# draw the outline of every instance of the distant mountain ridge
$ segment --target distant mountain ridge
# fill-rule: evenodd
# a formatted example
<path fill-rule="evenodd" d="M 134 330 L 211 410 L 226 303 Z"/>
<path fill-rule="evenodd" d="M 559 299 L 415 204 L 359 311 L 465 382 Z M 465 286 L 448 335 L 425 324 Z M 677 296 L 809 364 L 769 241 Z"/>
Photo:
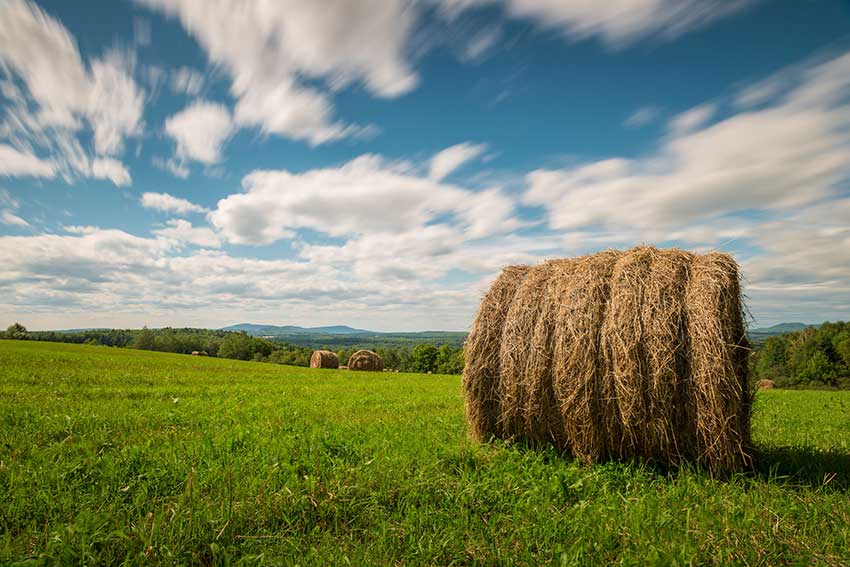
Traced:
<path fill-rule="evenodd" d="M 223 327 L 218 330 L 228 332 L 245 332 L 250 335 L 299 346 L 318 348 L 340 349 L 352 347 L 373 349 L 384 347 L 406 347 L 411 348 L 417 344 L 428 343 L 438 345 L 447 344 L 453 347 L 461 347 L 465 342 L 468 333 L 464 331 L 381 332 L 351 327 L 346 325 L 332 325 L 312 327 L 306 327 L 294 325 L 279 325 L 248 323 L 241 323 Z M 802 330 L 811 327 L 819 327 L 819 324 L 810 325 L 799 322 L 784 322 L 773 326 L 752 328 L 748 332 L 749 339 L 756 348 L 772 337 Z M 54 331 L 62 334 L 86 332 L 94 330 L 110 330 L 101 328 L 71 329 Z"/>
<path fill-rule="evenodd" d="M 796 322 L 782 323 L 767 327 L 755 328 L 748 331 L 749 338 L 757 344 L 771 337 L 777 336 L 802 330 L 811 327 L 820 327 L 818 324 L 813 325 Z"/>
<path fill-rule="evenodd" d="M 324 326 L 316 327 L 305 327 L 290 325 L 279 326 L 277 325 L 267 325 L 247 323 L 238 324 L 225 327 L 221 330 L 230 331 L 244 331 L 249 334 L 256 335 L 302 334 L 325 334 L 336 335 L 359 334 L 381 334 L 376 332 L 362 329 L 358 329 L 343 325 Z"/>
<path fill-rule="evenodd" d="M 816 327 L 819 325 L 813 325 L 796 322 L 791 322 L 789 323 L 780 323 L 772 326 L 750 329 L 750 333 L 761 334 L 782 334 L 801 330 L 810 327 Z"/>
<path fill-rule="evenodd" d="M 352 347 L 375 349 L 380 347 L 401 346 L 411 347 L 424 342 L 438 345 L 447 344 L 454 347 L 459 347 L 463 345 L 467 335 L 466 331 L 381 332 L 354 328 L 344 325 L 338 325 L 314 327 L 304 327 L 292 325 L 267 325 L 248 323 L 243 323 L 222 328 L 223 331 L 240 331 L 255 336 L 302 346 L 337 349 Z"/>

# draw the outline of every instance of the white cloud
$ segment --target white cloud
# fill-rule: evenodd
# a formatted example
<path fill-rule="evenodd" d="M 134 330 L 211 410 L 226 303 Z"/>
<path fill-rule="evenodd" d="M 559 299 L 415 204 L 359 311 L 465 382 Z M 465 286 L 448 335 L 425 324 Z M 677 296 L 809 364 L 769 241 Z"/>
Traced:
<path fill-rule="evenodd" d="M 65 225 L 67 226 L 63 226 L 63 230 L 68 233 L 81 235 L 97 233 L 101 230 L 98 226 L 93 226 Z"/>
<path fill-rule="evenodd" d="M 487 144 L 476 144 L 468 142 L 464 142 L 450 147 L 443 150 L 434 155 L 430 164 L 429 177 L 435 181 L 439 181 L 443 179 L 465 163 L 478 157 L 484 153 L 487 149 Z"/>
<path fill-rule="evenodd" d="M 6 207 L 14 210 L 19 207 L 19 202 L 7 189 L 0 188 L 0 206 Z"/>
<path fill-rule="evenodd" d="M 0 211 L 0 222 L 7 225 L 22 227 L 29 227 L 30 223 L 8 210 Z"/>
<path fill-rule="evenodd" d="M 22 0 L 9 0 L 0 4 L 0 63 L 8 72 L 8 80 L 2 81 L 3 94 L 8 101 L 0 127 L 0 135 L 21 151 L 37 147 L 50 157 L 52 168 L 42 166 L 35 168 L 42 175 L 50 169 L 70 182 L 77 175 L 88 176 L 103 172 L 103 162 L 97 163 L 97 157 L 114 156 L 122 151 L 126 137 L 139 135 L 143 128 L 142 117 L 144 94 L 132 78 L 134 63 L 133 55 L 112 50 L 85 63 L 80 55 L 75 40 L 63 26 L 33 3 Z M 89 156 L 76 137 L 90 132 L 93 138 L 96 157 Z M 109 178 L 129 180 L 129 175 L 113 175 Z M 12 80 L 14 74 L 20 81 Z"/>
<path fill-rule="evenodd" d="M 838 94 L 850 87 L 850 54 L 815 67 L 798 77 L 796 85 L 772 106 L 740 112 L 713 124 L 705 125 L 706 116 L 697 116 L 684 131 L 675 127 L 658 151 L 641 159 L 611 159 L 562 170 L 538 170 L 528 175 L 527 203 L 546 207 L 553 228 L 572 229 L 598 226 L 616 230 L 635 229 L 646 237 L 655 238 L 694 222 L 751 209 L 787 209 L 815 202 L 834 193 L 837 185 L 850 174 L 850 108 Z M 694 114 L 709 115 L 707 104 Z"/>
<path fill-rule="evenodd" d="M 91 62 L 91 81 L 88 105 L 85 113 L 94 133 L 95 150 L 99 154 L 114 155 L 122 150 L 124 137 L 140 134 L 141 129 L 144 95 L 131 76 L 132 59 L 117 52 L 109 52 L 104 59 L 96 59 Z"/>
<path fill-rule="evenodd" d="M 678 135 L 682 135 L 705 126 L 716 112 L 716 105 L 708 103 L 690 109 L 676 116 L 670 121 L 669 128 L 671 132 Z"/>
<path fill-rule="evenodd" d="M 174 256 L 181 248 L 180 242 L 169 237 L 141 238 L 117 230 L 97 230 L 80 236 L 41 235 L 29 237 L 0 237 L 0 262 L 5 266 L 0 281 L 11 292 L 0 297 L 0 313 L 26 313 L 26 321 L 49 321 L 44 325 L 63 326 L 56 321 L 96 321 L 100 324 L 178 324 L 183 321 L 203 326 L 232 323 L 233 312 L 228 306 L 239 303 L 241 314 L 251 318 L 276 316 L 290 320 L 303 317 L 308 321 L 326 318 L 328 322 L 339 321 L 340 313 L 357 312 L 373 319 L 362 319 L 376 325 L 375 311 L 401 318 L 409 317 L 410 309 L 421 309 L 431 314 L 453 313 L 465 297 L 452 290 L 433 290 L 415 281 L 395 282 L 391 290 L 381 282 L 347 279 L 340 269 L 308 261 L 239 259 L 216 251 L 198 251 L 188 255 Z"/>
<path fill-rule="evenodd" d="M 642 127 L 652 122 L 657 118 L 659 113 L 657 108 L 651 105 L 647 105 L 636 109 L 632 114 L 628 116 L 624 123 L 624 125 L 631 128 Z"/>
<path fill-rule="evenodd" d="M 152 209 L 180 214 L 197 213 L 205 212 L 208 210 L 185 199 L 179 198 L 166 193 L 145 192 L 141 195 L 140 202 L 143 207 Z"/>
<path fill-rule="evenodd" d="M 85 67 L 73 38 L 62 25 L 33 4 L 22 0 L 9 0 L 0 5 L 0 60 L 20 76 L 30 95 L 40 108 L 35 118 L 44 127 L 62 127 L 76 130 L 81 126 L 80 119 L 85 119 L 93 130 L 97 153 L 112 154 L 120 151 L 124 136 L 138 134 L 143 104 L 143 95 L 131 77 L 132 59 L 110 51 L 105 57 L 91 60 L 89 70 Z"/>
<path fill-rule="evenodd" d="M 342 245 L 304 245 L 300 251 L 300 256 L 319 265 L 330 265 L 353 275 L 360 280 L 375 282 L 388 294 L 393 294 L 400 282 L 411 284 L 432 282 L 455 270 L 461 270 L 473 274 L 493 274 L 506 265 L 538 261 L 547 255 L 543 250 L 557 248 L 558 241 L 539 236 L 531 238 L 503 235 L 484 240 L 473 240 L 460 228 L 437 224 L 395 233 L 375 232 L 350 239 Z M 471 306 L 475 299 L 467 295 Z"/>
<path fill-rule="evenodd" d="M 755 0 L 617 0 L 597 1 L 526 0 L 440 0 L 443 13 L 451 18 L 469 9 L 490 4 L 503 4 L 507 15 L 514 18 L 531 20 L 542 27 L 559 30 L 570 38 L 579 39 L 596 36 L 612 47 L 619 47 L 650 35 L 660 35 L 667 38 L 675 37 L 741 10 L 753 4 Z"/>
<path fill-rule="evenodd" d="M 217 209 L 210 214 L 210 220 L 229 241 L 244 244 L 264 244 L 291 237 L 296 229 L 307 228 L 333 236 L 347 236 L 372 233 L 396 234 L 419 229 L 439 219 L 461 226 L 468 234 L 478 237 L 514 228 L 517 224 L 511 220 L 513 201 L 497 190 L 477 193 L 417 175 L 409 164 L 386 163 L 378 156 L 364 155 L 337 168 L 318 169 L 296 174 L 285 171 L 254 171 L 243 179 L 243 193 L 232 195 L 219 201 Z"/>
<path fill-rule="evenodd" d="M 467 328 L 479 299 L 493 273 L 506 264 L 538 261 L 557 246 L 557 239 L 503 235 L 470 242 L 460 226 L 430 225 L 396 233 L 370 233 L 341 245 L 304 245 L 294 260 L 266 260 L 234 257 L 219 251 L 189 249 L 169 232 L 142 239 L 122 231 L 80 226 L 73 230 L 80 236 L 39 235 L 30 237 L 0 237 L 0 262 L 4 267 L 0 282 L 10 292 L 0 296 L 0 314 L 26 314 L 25 322 L 34 327 L 67 327 L 69 323 L 100 325 L 186 325 L 209 326 L 234 323 L 234 319 L 275 320 L 314 324 L 348 322 L 371 328 Z M 437 285 L 436 280 L 459 268 L 469 274 L 465 283 Z M 189 228 L 181 223 L 172 223 L 171 228 Z M 231 306 L 238 305 L 238 317 Z"/>
<path fill-rule="evenodd" d="M 221 239 L 214 231 L 207 227 L 194 227 L 191 222 L 181 219 L 172 219 L 166 222 L 167 228 L 158 229 L 151 231 L 157 236 L 175 241 L 180 244 L 186 243 L 208 248 L 219 248 L 221 245 Z"/>
<path fill-rule="evenodd" d="M 502 37 L 502 32 L 500 28 L 496 26 L 484 29 L 473 36 L 466 45 L 463 51 L 462 58 L 465 61 L 480 61 L 495 46 Z"/>
<path fill-rule="evenodd" d="M 383 97 L 395 97 L 415 87 L 418 79 L 405 58 L 406 43 L 414 21 L 414 9 L 404 0 L 370 0 L 355 2 L 282 0 L 278 2 L 240 3 L 235 0 L 138 0 L 143 4 L 179 19 L 185 29 L 197 39 L 212 63 L 224 69 L 231 77 L 231 92 L 237 101 L 234 117 L 238 124 L 259 127 L 263 132 L 301 139 L 317 144 L 354 133 L 333 118 L 333 106 L 326 93 L 307 83 L 318 78 L 330 88 L 338 88 L 356 82 L 362 82 L 370 92 Z"/>
<path fill-rule="evenodd" d="M 844 197 L 821 202 L 810 207 L 771 218 L 754 227 L 752 239 L 761 252 L 743 262 L 746 278 L 746 292 L 753 309 L 771 322 L 804 320 L 811 321 L 846 319 L 850 316 L 850 244 L 850 227 L 846 224 L 850 214 L 850 198 Z"/>
<path fill-rule="evenodd" d="M 30 153 L 23 152 L 5 144 L 0 144 L 0 175 L 11 176 L 28 176 L 54 178 L 56 174 L 55 167 L 52 163 L 45 161 Z"/>
<path fill-rule="evenodd" d="M 165 159 L 161 157 L 156 156 L 152 158 L 152 164 L 158 168 L 169 172 L 176 177 L 183 179 L 187 179 L 190 175 L 190 171 L 183 161 L 179 161 L 173 158 L 169 159 Z"/>
<path fill-rule="evenodd" d="M 79 126 L 79 116 L 88 108 L 91 81 L 82 61 L 75 41 L 63 26 L 32 3 L 21 0 L 7 0 L 0 5 L 0 60 L 16 72 L 26 85 L 30 94 L 39 106 L 38 118 L 44 124 L 75 128 Z"/>
<path fill-rule="evenodd" d="M 150 18 L 140 17 L 136 16 L 133 21 L 134 43 L 140 46 L 147 46 L 151 44 L 152 34 L 152 28 Z"/>
<path fill-rule="evenodd" d="M 132 180 L 129 172 L 125 166 L 120 162 L 111 158 L 95 158 L 91 164 L 91 176 L 100 179 L 108 179 L 117 186 L 129 186 Z"/>
<path fill-rule="evenodd" d="M 205 83 L 204 75 L 194 69 L 184 66 L 172 70 L 170 76 L 170 80 L 169 84 L 173 92 L 190 96 L 197 96 L 203 88 Z"/>
<path fill-rule="evenodd" d="M 177 145 L 177 154 L 179 158 L 192 159 L 207 164 L 213 164 L 221 160 L 221 151 L 223 143 L 233 134 L 233 124 L 228 110 L 224 105 L 205 101 L 196 101 L 183 110 L 167 119 L 165 123 L 165 132 L 174 139 Z"/>

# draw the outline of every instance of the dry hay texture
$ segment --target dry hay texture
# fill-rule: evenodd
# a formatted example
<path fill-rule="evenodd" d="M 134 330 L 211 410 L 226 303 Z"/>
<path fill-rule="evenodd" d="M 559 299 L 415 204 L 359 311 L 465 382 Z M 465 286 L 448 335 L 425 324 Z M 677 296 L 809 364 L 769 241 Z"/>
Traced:
<path fill-rule="evenodd" d="M 484 442 L 492 437 L 553 444 L 588 462 L 635 458 L 672 465 L 692 460 L 717 473 L 731 472 L 750 465 L 750 416 L 752 393 L 747 386 L 747 342 L 737 264 L 729 255 L 718 253 L 699 255 L 680 250 L 639 247 L 626 251 L 611 250 L 583 257 L 548 261 L 536 266 L 512 266 L 504 269 L 484 297 L 467 341 L 463 380 L 470 435 Z"/>
<path fill-rule="evenodd" d="M 384 366 L 382 358 L 374 352 L 369 350 L 359 350 L 352 354 L 348 361 L 348 370 L 375 371 L 379 372 L 383 371 Z"/>
<path fill-rule="evenodd" d="M 310 368 L 326 368 L 339 369 L 339 361 L 338 357 L 334 352 L 325 350 L 317 350 L 313 352 L 310 361 Z"/>

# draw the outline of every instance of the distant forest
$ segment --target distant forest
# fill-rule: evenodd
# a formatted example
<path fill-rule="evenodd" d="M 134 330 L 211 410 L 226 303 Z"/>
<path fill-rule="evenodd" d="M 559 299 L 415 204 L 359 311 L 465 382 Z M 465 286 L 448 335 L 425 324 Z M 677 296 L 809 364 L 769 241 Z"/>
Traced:
<path fill-rule="evenodd" d="M 454 332 L 442 337 L 437 332 L 429 337 L 433 342 L 423 340 L 414 344 L 409 337 L 363 336 L 335 337 L 331 336 L 299 337 L 301 344 L 284 343 L 277 337 L 270 339 L 251 336 L 244 332 L 188 328 L 79 330 L 70 332 L 52 331 L 31 332 L 16 323 L 0 334 L 0 338 L 88 344 L 187 354 L 202 350 L 210 356 L 308 367 L 313 349 L 324 348 L 337 352 L 342 365 L 356 349 L 367 348 L 375 351 L 383 358 L 386 368 L 406 372 L 457 374 L 463 371 L 463 350 Z M 750 358 L 751 377 L 753 382 L 763 379 L 773 380 L 778 387 L 799 387 L 850 388 L 850 322 L 828 323 L 754 341 L 754 350 Z"/>
<path fill-rule="evenodd" d="M 460 374 L 463 368 L 463 352 L 460 345 L 422 342 L 416 344 L 406 341 L 396 344 L 379 336 L 372 339 L 361 336 L 358 341 L 347 340 L 345 348 L 331 341 L 323 342 L 326 337 L 315 338 L 310 346 L 292 344 L 278 340 L 251 336 L 244 332 L 190 328 L 134 329 L 97 329 L 70 331 L 29 331 L 22 325 L 16 323 L 0 334 L 0 338 L 85 344 L 187 354 L 197 351 L 206 352 L 207 356 L 301 366 L 308 366 L 313 350 L 317 348 L 332 350 L 338 354 L 341 364 L 345 364 L 352 353 L 362 348 L 373 350 L 383 358 L 385 368 L 405 372 Z"/>
<path fill-rule="evenodd" d="M 774 381 L 778 387 L 825 387 L 850 388 L 850 323 L 844 322 L 827 323 L 816 328 L 810 327 L 797 331 L 768 338 L 762 344 L 758 345 L 751 358 L 751 373 L 754 380 L 767 379 Z"/>

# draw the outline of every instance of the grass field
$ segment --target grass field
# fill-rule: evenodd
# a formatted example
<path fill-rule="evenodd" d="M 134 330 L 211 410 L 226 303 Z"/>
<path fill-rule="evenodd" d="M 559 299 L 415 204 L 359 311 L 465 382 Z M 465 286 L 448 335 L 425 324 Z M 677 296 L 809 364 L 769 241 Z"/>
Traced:
<path fill-rule="evenodd" d="M 753 429 L 761 454 L 757 471 L 719 480 L 692 468 L 668 472 L 634 462 L 586 466 L 552 452 L 502 444 L 478 445 L 466 440 L 459 376 L 330 371 L 88 346 L 0 341 L 0 564 L 407 565 L 527 565 L 850 564 L 850 392 L 771 391 L 758 394 Z"/>

